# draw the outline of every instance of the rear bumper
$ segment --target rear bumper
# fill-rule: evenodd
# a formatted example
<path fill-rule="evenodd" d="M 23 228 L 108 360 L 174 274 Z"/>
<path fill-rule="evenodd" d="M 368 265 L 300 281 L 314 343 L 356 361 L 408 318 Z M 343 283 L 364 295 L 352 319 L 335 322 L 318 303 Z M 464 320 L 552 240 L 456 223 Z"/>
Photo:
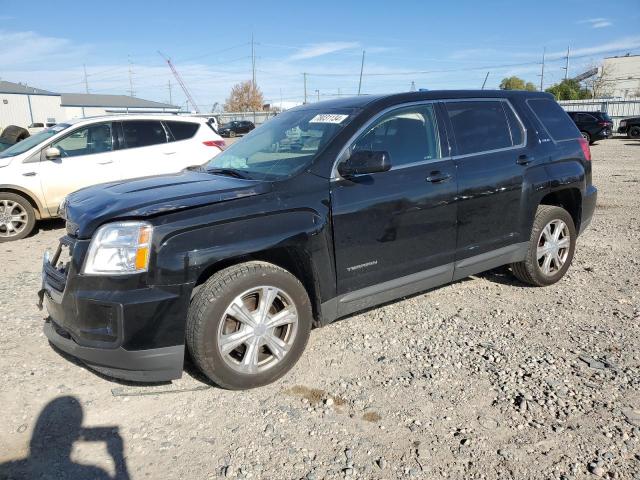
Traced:
<path fill-rule="evenodd" d="M 60 329 L 49 319 L 44 326 L 44 332 L 50 342 L 60 350 L 80 360 L 94 370 L 109 376 L 126 380 L 144 382 L 156 382 L 173 380 L 181 377 L 184 355 L 184 345 L 144 350 L 129 351 L 121 347 L 115 349 L 95 348 L 78 345 L 72 338 L 67 338 L 59 333 Z"/>
<path fill-rule="evenodd" d="M 596 207 L 597 197 L 597 189 L 594 185 L 589 185 L 583 195 L 582 202 L 582 216 L 580 224 L 580 229 L 579 234 L 582 234 L 590 224 Z"/>

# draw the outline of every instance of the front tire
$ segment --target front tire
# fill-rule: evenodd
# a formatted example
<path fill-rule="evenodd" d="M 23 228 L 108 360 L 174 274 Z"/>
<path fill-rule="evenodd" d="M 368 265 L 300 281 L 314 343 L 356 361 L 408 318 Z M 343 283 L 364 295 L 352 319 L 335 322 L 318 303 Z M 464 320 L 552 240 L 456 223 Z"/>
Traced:
<path fill-rule="evenodd" d="M 628 133 L 628 137 L 632 139 L 640 139 L 640 127 L 633 127 L 629 129 Z"/>
<path fill-rule="evenodd" d="M 34 209 L 27 199 L 19 195 L 7 192 L 0 192 L 0 243 L 22 239 L 29 235 L 34 229 L 36 217 Z"/>
<path fill-rule="evenodd" d="M 577 234 L 572 217 L 565 209 L 556 206 L 540 205 L 537 210 L 533 225 L 527 253 L 525 260 L 511 265 L 512 272 L 520 281 L 536 286 L 547 286 L 555 283 L 563 277 L 570 266 L 574 253 Z"/>
<path fill-rule="evenodd" d="M 585 131 L 582 131 L 580 132 L 583 138 L 590 144 L 592 143 L 591 141 L 591 137 L 589 133 Z"/>
<path fill-rule="evenodd" d="M 188 315 L 186 329 L 186 343 L 194 362 L 207 377 L 221 387 L 236 390 L 252 388 L 272 383 L 290 370 L 299 359 L 307 343 L 312 325 L 312 309 L 306 290 L 297 278 L 285 270 L 270 263 L 253 261 L 229 267 L 214 274 L 201 288 L 192 301 Z"/>

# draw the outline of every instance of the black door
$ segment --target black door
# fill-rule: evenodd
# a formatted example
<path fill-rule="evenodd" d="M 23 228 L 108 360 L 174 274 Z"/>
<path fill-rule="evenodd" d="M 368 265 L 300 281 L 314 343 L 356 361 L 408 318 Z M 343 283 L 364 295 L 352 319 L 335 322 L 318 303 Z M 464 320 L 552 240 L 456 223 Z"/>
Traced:
<path fill-rule="evenodd" d="M 454 101 L 445 103 L 453 130 L 457 148 L 455 157 L 458 175 L 458 235 L 456 261 L 486 253 L 527 240 L 519 237 L 523 180 L 526 166 L 534 159 L 527 155 L 524 130 L 508 102 L 500 100 L 475 100 L 471 101 Z"/>
<path fill-rule="evenodd" d="M 444 130 L 438 129 L 434 104 L 422 104 L 395 109 L 383 115 L 368 127 L 349 149 L 348 153 L 358 150 L 388 152 L 392 166 L 389 171 L 337 180 L 332 183 L 332 204 L 338 295 L 361 291 L 361 294 L 345 295 L 352 304 L 349 308 L 338 307 L 342 313 L 391 299 L 450 280 L 455 249 L 456 229 L 456 174 L 453 160 L 442 157 L 445 151 Z"/>

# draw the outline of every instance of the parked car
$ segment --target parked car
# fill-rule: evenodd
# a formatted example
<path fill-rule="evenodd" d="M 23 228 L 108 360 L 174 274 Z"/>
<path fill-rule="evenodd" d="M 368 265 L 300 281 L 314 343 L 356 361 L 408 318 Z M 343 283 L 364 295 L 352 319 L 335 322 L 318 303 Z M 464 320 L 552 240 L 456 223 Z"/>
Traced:
<path fill-rule="evenodd" d="M 31 232 L 37 220 L 57 216 L 60 204 L 65 195 L 81 188 L 99 183 L 152 175 L 176 172 L 188 166 L 204 164 L 224 148 L 224 142 L 203 119 L 187 117 L 148 115 L 120 115 L 86 118 L 59 124 L 36 134 L 0 152 L 0 242 L 22 239 Z"/>
<path fill-rule="evenodd" d="M 224 137 L 234 137 L 241 134 L 246 134 L 255 129 L 255 125 L 249 121 L 233 121 L 226 124 L 221 125 L 218 130 L 219 134 Z"/>
<path fill-rule="evenodd" d="M 640 117 L 630 117 L 623 119 L 619 122 L 618 133 L 625 134 L 632 139 L 640 139 Z"/>
<path fill-rule="evenodd" d="M 612 136 L 613 126 L 613 122 L 609 115 L 605 112 L 577 111 L 573 111 L 571 112 L 567 112 L 578 128 L 583 137 L 591 144 L 599 140 L 610 138 Z"/>
<path fill-rule="evenodd" d="M 0 133 L 0 152 L 25 139 L 29 137 L 30 135 L 27 129 L 14 125 L 9 125 L 3 129 Z"/>
<path fill-rule="evenodd" d="M 199 169 L 82 189 L 68 196 L 64 208 L 67 232 L 53 254 L 45 254 L 41 299 L 50 315 L 43 330 L 51 343 L 106 375 L 137 381 L 163 381 L 181 377 L 185 348 L 205 375 L 223 388 L 242 389 L 268 384 L 285 374 L 301 356 L 313 325 L 322 326 L 346 315 L 507 264 L 520 281 L 537 286 L 552 285 L 563 277 L 571 264 L 578 236 L 590 223 L 598 194 L 592 183 L 589 144 L 550 94 L 520 91 L 429 91 L 342 99 L 304 105 L 279 114 Z"/>

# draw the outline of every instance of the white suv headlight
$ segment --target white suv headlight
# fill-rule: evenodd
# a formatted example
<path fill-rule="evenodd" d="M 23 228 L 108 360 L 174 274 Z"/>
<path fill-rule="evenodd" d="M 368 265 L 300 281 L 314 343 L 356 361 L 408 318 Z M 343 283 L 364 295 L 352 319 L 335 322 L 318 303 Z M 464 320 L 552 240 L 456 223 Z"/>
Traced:
<path fill-rule="evenodd" d="M 84 274 L 112 275 L 137 273 L 147 271 L 149 260 L 149 256 L 153 227 L 146 222 L 127 221 L 107 224 L 99 228 L 92 238 L 83 270 Z"/>

